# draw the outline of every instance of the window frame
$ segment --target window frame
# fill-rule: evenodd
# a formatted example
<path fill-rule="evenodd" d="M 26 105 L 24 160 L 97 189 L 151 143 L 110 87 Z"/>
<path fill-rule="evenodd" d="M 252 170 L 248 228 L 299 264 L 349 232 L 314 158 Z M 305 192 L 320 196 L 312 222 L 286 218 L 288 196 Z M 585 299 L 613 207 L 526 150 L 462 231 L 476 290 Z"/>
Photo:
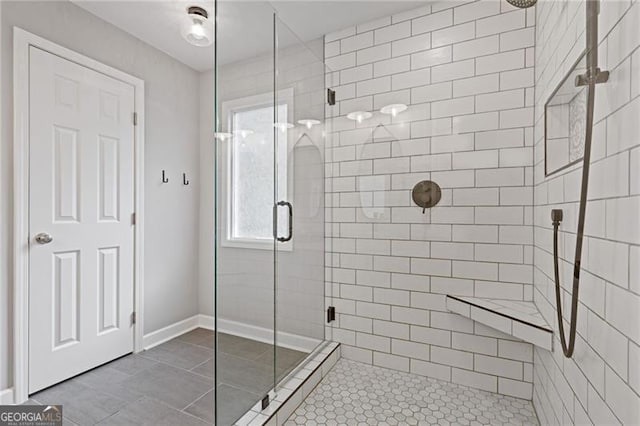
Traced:
<path fill-rule="evenodd" d="M 234 180 L 233 171 L 233 162 L 235 153 L 233 137 L 224 141 L 216 141 L 222 145 L 220 150 L 222 162 L 219 163 L 223 169 L 220 175 L 222 179 L 218 188 L 221 195 L 219 199 L 222 203 L 221 209 L 223 226 L 220 243 L 222 247 L 267 250 L 274 250 L 274 237 L 265 239 L 251 238 L 233 238 L 233 228 L 234 192 L 232 188 Z M 273 92 L 269 92 L 235 99 L 222 102 L 222 118 L 221 122 L 225 124 L 228 132 L 233 133 L 234 129 L 234 113 L 272 106 L 277 102 L 277 106 L 285 104 L 287 108 L 287 117 L 283 120 L 280 116 L 275 119 L 279 122 L 289 122 L 294 114 L 294 88 L 278 90 L 275 100 Z M 285 188 L 286 199 L 291 202 L 290 195 L 289 169 L 291 160 L 288 154 L 290 149 L 289 144 L 289 131 L 284 139 L 287 146 L 287 157 L 284 165 L 278 163 L 278 167 L 284 167 L 286 171 Z M 278 250 L 292 251 L 293 247 L 292 241 L 284 244 L 277 244 Z"/>

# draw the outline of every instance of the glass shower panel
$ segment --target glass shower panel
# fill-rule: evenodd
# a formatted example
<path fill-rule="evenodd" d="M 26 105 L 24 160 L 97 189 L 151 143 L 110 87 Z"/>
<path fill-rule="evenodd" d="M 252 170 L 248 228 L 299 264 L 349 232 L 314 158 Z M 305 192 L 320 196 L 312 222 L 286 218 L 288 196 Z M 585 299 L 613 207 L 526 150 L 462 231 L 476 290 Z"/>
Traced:
<path fill-rule="evenodd" d="M 276 38 L 276 122 L 277 136 L 276 169 L 276 181 L 278 197 L 278 233 L 276 256 L 276 350 L 275 374 L 277 383 L 299 365 L 307 355 L 325 340 L 325 306 L 324 228 L 325 224 L 324 175 L 324 124 L 326 97 L 322 38 L 303 44 L 281 20 L 276 18 L 275 22 Z"/>
<path fill-rule="evenodd" d="M 277 187 L 274 181 L 276 176 L 277 134 L 274 125 L 276 114 L 286 113 L 274 101 L 274 11 L 268 2 L 240 2 L 218 1 L 216 7 L 216 101 L 215 204 L 213 214 L 216 218 L 215 290 L 216 368 L 216 424 L 229 425 L 234 423 L 268 394 L 274 388 L 275 308 L 275 251 L 273 210 Z"/>

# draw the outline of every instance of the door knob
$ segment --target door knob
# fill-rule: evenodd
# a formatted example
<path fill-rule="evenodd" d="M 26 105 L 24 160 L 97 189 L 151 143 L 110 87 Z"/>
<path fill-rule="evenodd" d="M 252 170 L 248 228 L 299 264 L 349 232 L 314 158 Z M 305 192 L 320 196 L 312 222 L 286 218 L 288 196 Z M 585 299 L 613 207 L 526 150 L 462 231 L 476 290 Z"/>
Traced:
<path fill-rule="evenodd" d="M 40 244 L 47 244 L 53 241 L 53 237 L 50 234 L 46 233 L 40 233 L 35 236 L 35 241 Z"/>

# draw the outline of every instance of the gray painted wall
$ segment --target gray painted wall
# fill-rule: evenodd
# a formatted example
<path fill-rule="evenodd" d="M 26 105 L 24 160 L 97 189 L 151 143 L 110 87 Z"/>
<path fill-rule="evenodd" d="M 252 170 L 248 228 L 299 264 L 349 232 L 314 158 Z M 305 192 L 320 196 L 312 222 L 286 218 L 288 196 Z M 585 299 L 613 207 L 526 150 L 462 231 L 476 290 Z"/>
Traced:
<path fill-rule="evenodd" d="M 145 334 L 197 314 L 199 179 L 199 73 L 67 1 L 27 2 L 2 1 L 0 5 L 1 17 L 1 85 L 2 91 L 0 165 L 0 312 L 0 391 L 12 385 L 12 263 L 12 152 L 13 135 L 12 62 L 13 47 L 12 27 L 17 26 L 144 80 L 146 84 L 145 101 L 146 105 L 145 200 L 146 213 L 145 238 Z M 169 173 L 170 183 L 164 186 L 160 183 L 162 168 Z M 191 182 L 189 186 L 182 186 L 182 172 L 187 172 Z"/>
<path fill-rule="evenodd" d="M 279 251 L 278 256 L 278 285 L 277 330 L 322 340 L 324 332 L 324 274 L 323 267 L 324 239 L 323 234 L 324 212 L 324 199 L 318 194 L 319 212 L 306 214 L 303 209 L 311 202 L 305 199 L 314 189 L 322 191 L 322 177 L 310 179 L 311 167 L 306 181 L 295 175 L 295 164 L 313 161 L 307 154 L 292 147 L 304 130 L 300 126 L 289 131 L 289 185 L 296 214 L 293 251 Z M 273 300 L 274 255 L 273 250 L 221 247 L 218 266 L 220 315 L 223 319 L 268 329 L 273 328 L 273 307 L 269 302 Z M 201 314 L 213 316 L 214 272 L 211 261 L 214 256 L 214 155 L 213 122 L 207 118 L 213 116 L 213 106 L 209 101 L 213 88 L 213 72 L 201 74 L 201 149 L 200 260 L 199 305 Z M 287 46 L 278 51 L 278 90 L 293 88 L 295 109 L 288 121 L 295 123 L 302 118 L 322 118 L 324 105 L 324 66 L 315 53 L 322 51 L 323 39 L 309 41 L 305 46 L 295 43 L 286 29 L 280 27 L 279 37 L 287 40 Z M 218 100 L 221 108 L 224 102 L 271 92 L 273 88 L 273 60 L 271 55 L 263 55 L 235 63 L 223 65 L 218 72 Z M 319 149 L 318 155 L 322 155 L 324 148 L 319 126 L 308 132 Z"/>

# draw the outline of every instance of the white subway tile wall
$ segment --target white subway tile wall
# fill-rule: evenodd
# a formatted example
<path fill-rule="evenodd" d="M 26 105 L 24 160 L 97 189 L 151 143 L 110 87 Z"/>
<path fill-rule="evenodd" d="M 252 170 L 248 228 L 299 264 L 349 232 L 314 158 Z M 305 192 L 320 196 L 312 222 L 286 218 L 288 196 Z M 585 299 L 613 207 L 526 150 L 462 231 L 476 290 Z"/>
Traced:
<path fill-rule="evenodd" d="M 640 275 L 639 228 L 640 220 L 638 160 L 640 149 L 640 69 L 640 3 L 622 0 L 605 0 L 600 2 L 599 62 L 601 68 L 611 71 L 610 81 L 597 87 L 590 187 L 582 266 L 577 340 L 573 359 L 563 358 L 557 333 L 554 337 L 555 352 L 551 353 L 538 348 L 534 349 L 534 404 L 542 424 L 640 424 Z M 565 321 L 569 316 L 569 309 L 581 167 L 577 165 L 562 172 L 545 177 L 544 164 L 544 103 L 585 47 L 585 1 L 543 1 L 537 5 L 535 91 L 534 202 L 535 255 L 534 260 L 534 300 L 548 323 L 557 331 L 553 274 L 551 208 L 564 209 L 564 220 L 560 228 L 561 278 L 564 291 Z"/>
<path fill-rule="evenodd" d="M 331 129 L 326 158 L 328 288 L 333 289 L 333 298 L 326 301 L 338 310 L 332 337 L 342 343 L 344 357 L 372 364 L 433 377 L 522 398 L 532 399 L 533 351 L 531 345 L 446 310 L 444 294 L 532 301 L 533 295 L 533 108 L 535 15 L 509 6 L 504 0 L 483 0 L 474 2 L 442 2 L 327 35 L 325 47 L 326 61 L 333 71 L 329 77 L 337 94 L 337 105 L 327 108 Z M 411 190 L 418 181 L 429 179 L 442 187 L 441 203 L 423 213 L 411 200 Z M 394 117 L 379 113 L 381 106 L 404 102 L 410 108 Z M 348 113 L 357 110 L 372 111 L 373 117 L 360 123 L 345 119 Z"/>

